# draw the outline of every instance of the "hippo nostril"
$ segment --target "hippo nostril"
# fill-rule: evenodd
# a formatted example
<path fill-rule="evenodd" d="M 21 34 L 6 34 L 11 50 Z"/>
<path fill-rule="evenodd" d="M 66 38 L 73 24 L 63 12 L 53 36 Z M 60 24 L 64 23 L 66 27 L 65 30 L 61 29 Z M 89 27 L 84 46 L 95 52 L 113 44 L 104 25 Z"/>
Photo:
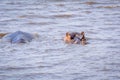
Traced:
<path fill-rule="evenodd" d="M 69 38 L 74 39 L 74 37 L 72 36 Z"/>
<path fill-rule="evenodd" d="M 70 37 L 72 39 L 76 38 L 75 37 L 75 34 L 71 34 Z"/>

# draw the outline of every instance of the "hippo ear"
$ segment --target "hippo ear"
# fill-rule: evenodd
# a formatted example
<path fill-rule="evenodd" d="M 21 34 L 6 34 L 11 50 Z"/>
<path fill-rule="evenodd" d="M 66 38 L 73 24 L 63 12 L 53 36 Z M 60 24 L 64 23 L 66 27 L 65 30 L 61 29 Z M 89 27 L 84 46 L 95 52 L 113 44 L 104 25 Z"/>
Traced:
<path fill-rule="evenodd" d="M 66 36 L 69 36 L 71 34 L 68 32 L 67 31 Z"/>
<path fill-rule="evenodd" d="M 85 35 L 85 33 L 83 31 L 79 34 L 84 35 Z"/>
<path fill-rule="evenodd" d="M 85 33 L 83 31 L 79 34 L 81 34 L 81 40 L 85 40 Z"/>

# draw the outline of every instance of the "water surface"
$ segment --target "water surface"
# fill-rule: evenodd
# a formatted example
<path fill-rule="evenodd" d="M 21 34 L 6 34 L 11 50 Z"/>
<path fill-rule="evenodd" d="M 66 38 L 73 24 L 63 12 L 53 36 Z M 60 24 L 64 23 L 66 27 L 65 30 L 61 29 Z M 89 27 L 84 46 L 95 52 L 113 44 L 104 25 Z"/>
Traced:
<path fill-rule="evenodd" d="M 26 44 L 13 44 L 4 42 L 0 42 L 0 80 L 120 80 L 120 0 L 92 0 L 92 3 L 88 0 L 0 0 L 0 32 L 14 32 L 19 30 L 31 33 L 37 33 L 41 36 L 38 39 Z M 67 31 L 75 32 L 74 31 L 78 32 L 85 31 L 86 35 L 89 39 L 88 40 L 88 44 L 84 46 L 80 45 L 65 44 L 62 39 Z"/>

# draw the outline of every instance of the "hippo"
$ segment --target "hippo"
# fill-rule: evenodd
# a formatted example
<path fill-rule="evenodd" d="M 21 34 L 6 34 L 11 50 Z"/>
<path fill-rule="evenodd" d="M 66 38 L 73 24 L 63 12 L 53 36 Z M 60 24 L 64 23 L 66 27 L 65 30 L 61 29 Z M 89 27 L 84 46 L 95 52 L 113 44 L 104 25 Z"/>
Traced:
<path fill-rule="evenodd" d="M 26 32 L 20 31 L 15 31 L 17 32 L 9 33 L 7 34 L 2 37 L 2 41 L 14 43 L 25 43 L 30 42 L 37 36 L 39 35 L 35 34 L 31 34 Z"/>
<path fill-rule="evenodd" d="M 85 45 L 86 43 L 85 33 L 83 32 L 80 33 L 76 32 L 67 32 L 64 38 L 64 40 L 66 43 L 79 44 Z"/>
<path fill-rule="evenodd" d="M 0 39 L 7 34 L 9 33 L 0 33 Z"/>

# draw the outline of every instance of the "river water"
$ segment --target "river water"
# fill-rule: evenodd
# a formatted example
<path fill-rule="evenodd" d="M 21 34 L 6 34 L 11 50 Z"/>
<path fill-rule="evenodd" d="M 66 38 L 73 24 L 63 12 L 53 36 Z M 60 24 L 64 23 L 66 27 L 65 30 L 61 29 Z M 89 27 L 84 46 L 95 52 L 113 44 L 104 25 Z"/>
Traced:
<path fill-rule="evenodd" d="M 31 33 L 39 33 L 39 38 L 32 41 L 32 42 L 24 44 L 13 44 L 4 42 L 0 42 L 0 80 L 120 80 L 120 0 L 0 0 L 0 32 L 14 32 L 19 30 Z M 78 32 L 85 31 L 86 37 L 89 39 L 87 40 L 88 44 L 84 46 L 80 45 L 70 44 L 64 44 L 63 38 L 68 31 L 73 32 Z"/>

